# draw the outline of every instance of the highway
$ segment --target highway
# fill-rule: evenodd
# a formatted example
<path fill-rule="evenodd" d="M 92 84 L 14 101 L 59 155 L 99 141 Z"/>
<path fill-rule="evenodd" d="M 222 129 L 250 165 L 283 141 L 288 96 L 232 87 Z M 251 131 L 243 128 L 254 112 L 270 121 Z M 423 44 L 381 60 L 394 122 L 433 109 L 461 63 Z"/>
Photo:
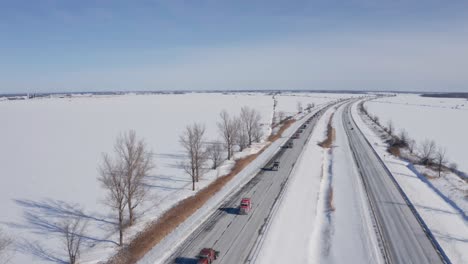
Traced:
<path fill-rule="evenodd" d="M 324 110 L 320 110 L 315 116 L 300 135 L 299 139 L 294 139 L 294 146 L 291 148 L 281 148 L 272 160 L 271 159 L 262 171 L 261 171 L 239 191 L 233 195 L 197 229 L 184 241 L 166 261 L 166 263 L 197 263 L 196 257 L 200 250 L 205 247 L 209 247 L 219 251 L 219 256 L 216 263 L 231 264 L 245 263 L 248 259 L 250 253 L 257 239 L 262 232 L 262 228 L 269 216 L 271 211 L 285 184 L 295 163 L 303 149 L 317 121 Z M 239 215 L 237 209 L 242 197 L 250 197 L 252 201 L 252 211 L 247 215 Z M 279 161 L 280 165 L 279 170 L 275 171 L 269 169 L 274 161 Z"/>
<path fill-rule="evenodd" d="M 444 263 L 442 256 L 443 252 L 437 251 L 437 248 L 431 240 L 430 235 L 426 234 L 417 218 L 405 201 L 404 197 L 393 180 L 391 175 L 388 171 L 356 125 L 351 115 L 351 103 L 349 103 L 343 112 L 343 124 L 347 133 L 350 145 L 367 193 L 372 210 L 371 214 L 377 227 L 376 231 L 380 239 L 382 252 L 386 263 L 425 263 Z"/>

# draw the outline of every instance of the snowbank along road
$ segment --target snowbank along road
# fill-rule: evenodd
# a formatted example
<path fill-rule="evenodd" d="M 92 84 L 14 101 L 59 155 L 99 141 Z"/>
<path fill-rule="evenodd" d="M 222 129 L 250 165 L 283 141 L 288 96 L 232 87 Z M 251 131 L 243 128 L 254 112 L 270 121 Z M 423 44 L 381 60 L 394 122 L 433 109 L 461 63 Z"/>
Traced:
<path fill-rule="evenodd" d="M 298 139 L 294 139 L 292 148 L 282 147 L 280 151 L 266 164 L 264 169 L 261 171 L 239 191 L 227 199 L 218 210 L 214 213 L 197 229 L 176 249 L 174 254 L 166 260 L 166 263 L 197 263 L 196 257 L 200 250 L 205 247 L 213 248 L 219 252 L 219 259 L 215 262 L 226 264 L 230 263 L 235 264 L 248 262 L 250 253 L 255 244 L 257 239 L 262 232 L 265 224 L 276 201 L 280 195 L 294 165 L 309 137 L 316 123 L 326 108 L 318 112 L 311 118 L 311 122 L 306 127 L 300 135 Z M 247 197 L 251 198 L 252 204 L 252 209 L 248 215 L 240 215 L 238 209 L 242 197 Z M 278 170 L 271 170 L 274 161 L 279 161 L 280 164 Z"/>
<path fill-rule="evenodd" d="M 433 238 L 428 229 L 423 229 L 424 224 L 419 216 L 415 215 L 406 201 L 403 194 L 392 179 L 392 175 L 388 171 L 354 122 L 351 113 L 350 102 L 343 113 L 343 124 L 348 135 L 350 146 L 352 150 L 368 196 L 376 226 L 376 230 L 379 234 L 381 246 L 386 263 L 450 263 L 441 249 Z"/>

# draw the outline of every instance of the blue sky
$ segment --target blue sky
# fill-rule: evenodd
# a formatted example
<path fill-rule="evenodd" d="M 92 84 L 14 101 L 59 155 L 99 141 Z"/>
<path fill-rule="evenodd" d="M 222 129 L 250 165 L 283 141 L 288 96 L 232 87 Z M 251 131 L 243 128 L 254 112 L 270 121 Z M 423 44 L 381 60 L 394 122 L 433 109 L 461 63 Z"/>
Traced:
<path fill-rule="evenodd" d="M 176 0 L 118 1 L 20 0 L 10 1 L 0 0 L 0 93 L 25 92 L 197 89 L 343 89 L 441 91 L 468 91 L 468 1 L 405 0 L 383 1 L 376 0 L 270 1 L 239 0 L 185 1 Z"/>

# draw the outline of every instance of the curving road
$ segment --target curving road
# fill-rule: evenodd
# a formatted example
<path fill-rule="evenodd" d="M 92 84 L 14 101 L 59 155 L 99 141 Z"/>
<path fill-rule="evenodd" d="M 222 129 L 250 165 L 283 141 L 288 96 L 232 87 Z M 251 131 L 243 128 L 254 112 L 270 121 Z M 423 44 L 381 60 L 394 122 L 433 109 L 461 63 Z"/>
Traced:
<path fill-rule="evenodd" d="M 430 263 L 445 263 L 449 262 L 444 256 L 443 252 L 438 248 L 437 243 L 422 227 L 424 225 L 407 203 L 402 192 L 394 181 L 391 175 L 355 123 L 351 114 L 351 103 L 349 103 L 343 112 L 343 124 L 348 136 L 350 145 L 353 152 L 355 161 L 357 164 L 370 202 L 375 223 L 377 226 L 376 230 L 383 246 L 381 246 L 386 263 L 419 263 L 423 264 Z"/>
<path fill-rule="evenodd" d="M 269 169 L 274 161 L 280 161 L 280 167 L 278 171 L 273 171 L 266 168 L 260 172 L 238 192 L 231 197 L 213 214 L 178 247 L 173 255 L 165 261 L 168 263 L 196 263 L 195 257 L 203 247 L 210 247 L 220 252 L 219 257 L 216 263 L 231 264 L 236 264 L 248 262 L 249 255 L 257 239 L 262 232 L 265 223 L 269 216 L 273 206 L 281 193 L 293 167 L 309 137 L 318 119 L 326 108 L 320 111 L 311 118 L 311 121 L 300 135 L 299 139 L 294 139 L 294 146 L 291 148 L 282 148 L 273 159 L 264 167 Z M 251 197 L 253 206 L 251 213 L 247 215 L 239 215 L 237 208 L 242 197 Z"/>

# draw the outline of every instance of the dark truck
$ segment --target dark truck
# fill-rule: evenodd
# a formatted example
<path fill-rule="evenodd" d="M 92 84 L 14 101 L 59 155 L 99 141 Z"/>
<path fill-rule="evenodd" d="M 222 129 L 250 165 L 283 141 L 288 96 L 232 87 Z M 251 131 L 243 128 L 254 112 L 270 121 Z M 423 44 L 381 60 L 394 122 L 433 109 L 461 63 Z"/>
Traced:
<path fill-rule="evenodd" d="M 279 167 L 279 163 L 280 165 L 279 161 L 274 161 L 272 166 L 271 169 L 271 170 L 276 171 L 278 171 Z"/>

